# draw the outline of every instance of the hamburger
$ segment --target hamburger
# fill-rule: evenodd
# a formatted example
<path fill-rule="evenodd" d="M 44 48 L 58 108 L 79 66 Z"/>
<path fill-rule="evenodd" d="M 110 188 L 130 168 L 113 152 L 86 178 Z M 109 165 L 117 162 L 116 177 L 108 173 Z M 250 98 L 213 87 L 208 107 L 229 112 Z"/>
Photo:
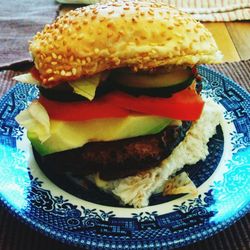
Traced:
<path fill-rule="evenodd" d="M 200 97 L 201 84 L 196 68 L 199 64 L 221 62 L 222 56 L 212 36 L 206 28 L 187 14 L 165 4 L 154 1 L 121 1 L 101 3 L 76 9 L 56 19 L 54 23 L 45 26 L 42 32 L 38 32 L 30 43 L 29 49 L 34 61 L 34 66 L 29 73 L 16 77 L 16 81 L 37 84 L 40 91 L 40 97 L 17 116 L 16 120 L 25 127 L 38 161 L 59 174 L 69 172 L 92 181 L 101 189 L 111 193 L 120 199 L 122 203 L 138 207 L 147 206 L 149 198 L 153 193 L 162 191 L 169 192 L 169 179 L 187 164 L 194 164 L 208 155 L 207 142 L 216 132 L 216 127 L 220 121 L 220 112 L 218 106 L 210 101 L 206 102 Z"/>

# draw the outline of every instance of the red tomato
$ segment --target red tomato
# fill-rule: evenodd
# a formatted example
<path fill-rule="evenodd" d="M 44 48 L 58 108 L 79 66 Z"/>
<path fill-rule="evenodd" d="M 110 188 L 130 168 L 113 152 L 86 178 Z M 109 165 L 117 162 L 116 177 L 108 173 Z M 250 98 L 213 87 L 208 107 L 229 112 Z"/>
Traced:
<path fill-rule="evenodd" d="M 109 102 L 118 107 L 133 111 L 140 113 L 153 115 L 162 116 L 174 119 L 183 120 L 197 120 L 200 116 L 203 109 L 204 103 L 202 99 L 196 92 L 196 91 L 190 88 L 187 88 L 183 90 L 174 94 L 170 98 L 165 98 L 142 96 L 136 97 L 126 94 L 122 92 L 114 92 L 109 94 L 105 96 L 105 100 Z"/>
<path fill-rule="evenodd" d="M 105 101 L 101 100 L 90 101 L 72 102 L 60 102 L 49 100 L 41 96 L 39 99 L 39 101 L 44 107 L 47 111 L 49 116 L 51 119 L 67 121 L 81 121 L 93 119 L 104 118 L 120 117 L 124 117 L 128 116 L 131 112 L 130 111 L 111 104 Z"/>
<path fill-rule="evenodd" d="M 119 91 L 113 92 L 93 101 L 70 102 L 62 102 L 52 101 L 40 96 L 39 101 L 46 109 L 51 119 L 69 121 L 82 121 L 92 119 L 118 117 L 125 117 L 132 113 L 136 113 L 160 116 L 181 120 L 189 120 L 191 121 L 199 119 L 204 105 L 204 102 L 194 89 L 188 88 L 174 94 L 168 98 L 164 98 L 143 96 L 135 97 Z"/>
<path fill-rule="evenodd" d="M 30 72 L 34 78 L 40 82 L 42 81 L 40 75 L 39 71 L 34 67 L 33 66 L 30 70 Z"/>

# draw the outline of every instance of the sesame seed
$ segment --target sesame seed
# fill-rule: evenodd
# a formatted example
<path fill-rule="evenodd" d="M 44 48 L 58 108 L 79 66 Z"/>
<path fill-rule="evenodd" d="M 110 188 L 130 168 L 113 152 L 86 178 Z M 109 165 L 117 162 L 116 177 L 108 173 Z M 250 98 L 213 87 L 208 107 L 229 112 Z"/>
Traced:
<path fill-rule="evenodd" d="M 118 32 L 120 35 L 124 35 L 125 34 L 123 30 L 121 30 Z"/>
<path fill-rule="evenodd" d="M 55 60 L 57 57 L 57 56 L 53 51 L 52 56 Z"/>
<path fill-rule="evenodd" d="M 120 7 L 121 5 L 122 4 L 113 3 L 112 6 L 116 7 Z"/>
<path fill-rule="evenodd" d="M 134 66 L 133 69 L 134 72 L 138 72 L 138 67 Z"/>
<path fill-rule="evenodd" d="M 199 30 L 196 26 L 194 29 L 195 34 L 196 33 L 200 32 L 199 31 Z"/>
<path fill-rule="evenodd" d="M 79 24 L 77 27 L 76 25 L 76 30 L 79 31 L 81 30 L 81 26 Z"/>
<path fill-rule="evenodd" d="M 49 81 L 53 81 L 54 79 L 54 77 L 51 77 L 47 80 Z"/>
<path fill-rule="evenodd" d="M 47 62 L 51 62 L 52 58 L 53 57 L 48 56 L 50 57 L 46 57 L 45 61 Z"/>
<path fill-rule="evenodd" d="M 110 21 L 107 25 L 108 28 L 112 28 L 113 27 L 113 23 L 111 22 Z"/>
<path fill-rule="evenodd" d="M 115 65 L 118 66 L 120 64 L 120 60 L 119 59 L 115 61 Z"/>
<path fill-rule="evenodd" d="M 68 76 L 72 76 L 72 72 L 70 71 L 68 71 L 68 73 L 67 71 L 65 75 Z"/>
<path fill-rule="evenodd" d="M 57 62 L 56 61 L 52 61 L 51 64 L 53 65 L 57 65 Z"/>
<path fill-rule="evenodd" d="M 47 68 L 46 73 L 49 74 L 53 72 L 52 69 L 48 69 Z"/>
<path fill-rule="evenodd" d="M 77 69 L 75 68 L 72 69 L 72 74 L 75 75 L 76 75 L 77 71 Z"/>
<path fill-rule="evenodd" d="M 149 15 L 154 16 L 154 14 L 153 10 L 149 10 L 148 13 Z"/>
<path fill-rule="evenodd" d="M 67 73 L 63 70 L 61 70 L 60 74 L 62 75 L 60 76 L 65 76 L 65 73 Z"/>
<path fill-rule="evenodd" d="M 134 16 L 132 19 L 132 22 L 137 23 L 138 21 Z"/>

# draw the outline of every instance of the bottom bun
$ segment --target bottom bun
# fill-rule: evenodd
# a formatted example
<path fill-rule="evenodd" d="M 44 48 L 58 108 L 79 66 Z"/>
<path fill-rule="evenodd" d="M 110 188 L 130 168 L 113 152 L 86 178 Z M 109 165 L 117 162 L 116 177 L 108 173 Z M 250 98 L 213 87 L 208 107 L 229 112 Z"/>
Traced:
<path fill-rule="evenodd" d="M 186 165 L 192 165 L 196 163 L 200 160 L 205 160 L 205 159 L 209 153 L 207 143 L 208 145 L 209 140 L 216 132 L 216 127 L 221 123 L 222 115 L 222 111 L 220 106 L 209 99 L 206 102 L 200 119 L 193 123 L 191 127 L 188 131 L 184 139 L 173 151 L 170 156 L 163 160 L 160 165 L 152 169 L 143 171 L 135 176 L 126 177 L 126 178 L 109 181 L 101 180 L 98 174 L 89 176 L 89 178 L 96 186 L 105 191 L 112 194 L 120 200 L 122 204 L 132 206 L 138 208 L 148 206 L 150 196 L 163 190 L 168 180 Z"/>

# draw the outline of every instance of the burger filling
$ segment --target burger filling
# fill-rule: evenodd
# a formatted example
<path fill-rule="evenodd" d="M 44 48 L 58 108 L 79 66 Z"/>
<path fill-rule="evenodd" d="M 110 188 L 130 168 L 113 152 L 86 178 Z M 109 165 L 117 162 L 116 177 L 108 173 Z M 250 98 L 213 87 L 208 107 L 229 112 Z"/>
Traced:
<path fill-rule="evenodd" d="M 184 122 L 178 126 L 173 124 L 168 126 L 159 133 L 152 135 L 148 135 L 113 141 L 103 142 L 91 142 L 81 147 L 47 155 L 42 157 L 37 153 L 36 158 L 41 164 L 49 169 L 53 169 L 58 173 L 71 172 L 78 175 L 86 175 L 93 174 L 98 172 L 100 177 L 104 180 L 110 180 L 122 178 L 129 176 L 135 175 L 139 172 L 156 166 L 164 159 L 171 154 L 172 150 L 183 140 L 187 131 L 191 127 L 191 122 Z"/>
<path fill-rule="evenodd" d="M 199 89 L 196 84 L 197 74 L 195 68 L 183 67 L 177 67 L 167 68 L 162 67 L 146 72 L 135 72 L 127 68 L 119 69 L 66 83 L 62 83 L 52 88 L 46 88 L 39 85 L 41 96 L 32 103 L 28 109 L 20 113 L 16 118 L 18 122 L 27 128 L 29 138 L 41 162 L 63 172 L 68 170 L 80 175 L 87 175 L 99 172 L 102 179 L 109 180 L 135 175 L 139 172 L 156 166 L 171 153 L 174 148 L 182 141 L 192 122 L 198 120 L 202 112 L 204 103 L 199 94 Z M 33 78 L 39 79 L 37 72 L 32 70 Z M 30 74 L 25 77 L 31 81 Z"/>

